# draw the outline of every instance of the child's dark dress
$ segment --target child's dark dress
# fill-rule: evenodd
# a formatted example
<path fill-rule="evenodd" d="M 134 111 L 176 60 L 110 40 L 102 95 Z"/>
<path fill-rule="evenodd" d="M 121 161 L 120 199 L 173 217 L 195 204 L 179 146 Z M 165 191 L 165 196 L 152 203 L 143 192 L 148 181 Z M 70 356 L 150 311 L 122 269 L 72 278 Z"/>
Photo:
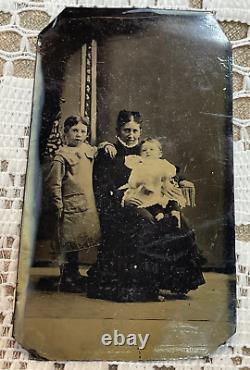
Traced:
<path fill-rule="evenodd" d="M 142 216 L 136 207 L 121 207 L 123 192 L 118 190 L 123 184 L 127 183 L 131 170 L 125 166 L 125 155 L 138 155 L 140 149 L 139 145 L 132 148 L 125 147 L 119 142 L 115 144 L 117 151 L 117 156 L 112 160 L 104 151 L 100 151 L 94 167 L 94 184 L 97 206 L 100 218 L 102 237 L 102 246 L 99 251 L 97 261 L 88 272 L 88 282 L 87 293 L 88 297 L 127 302 L 156 300 L 159 294 L 159 289 L 168 289 L 173 292 L 184 293 L 196 288 L 205 282 L 201 271 L 200 260 L 195 241 L 193 232 L 186 228 L 179 229 L 170 214 L 161 221 L 152 223 Z"/>

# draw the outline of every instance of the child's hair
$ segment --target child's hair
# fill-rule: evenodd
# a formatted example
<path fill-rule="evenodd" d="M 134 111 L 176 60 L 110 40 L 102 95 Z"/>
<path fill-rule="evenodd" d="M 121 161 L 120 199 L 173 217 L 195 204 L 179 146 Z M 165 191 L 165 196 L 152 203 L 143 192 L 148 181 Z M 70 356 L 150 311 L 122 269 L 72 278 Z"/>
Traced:
<path fill-rule="evenodd" d="M 67 133 L 70 129 L 72 127 L 78 124 L 79 122 L 83 124 L 88 127 L 89 127 L 89 121 L 88 117 L 76 116 L 69 116 L 64 122 L 64 133 Z"/>
<path fill-rule="evenodd" d="M 141 126 L 142 122 L 143 122 L 141 114 L 139 112 L 123 110 L 119 112 L 117 119 L 117 130 L 119 131 L 121 128 L 123 126 L 130 121 L 133 120 Z"/>
<path fill-rule="evenodd" d="M 160 142 L 156 139 L 149 137 L 145 139 L 141 142 L 141 148 L 143 144 L 149 142 L 156 145 L 161 152 L 162 152 L 162 146 Z"/>

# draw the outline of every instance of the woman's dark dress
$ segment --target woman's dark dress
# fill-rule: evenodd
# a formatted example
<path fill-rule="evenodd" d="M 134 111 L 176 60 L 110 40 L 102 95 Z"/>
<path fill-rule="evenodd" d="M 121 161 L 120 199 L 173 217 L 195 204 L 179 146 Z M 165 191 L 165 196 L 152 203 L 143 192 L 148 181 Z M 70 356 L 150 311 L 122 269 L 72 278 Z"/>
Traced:
<path fill-rule="evenodd" d="M 119 142 L 115 144 L 117 151 L 117 156 L 113 160 L 105 152 L 101 150 L 96 161 L 94 169 L 94 186 L 102 233 L 102 245 L 98 255 L 97 262 L 88 270 L 88 280 L 87 293 L 88 297 L 127 302 L 157 300 L 159 293 L 159 289 L 167 289 L 179 293 L 186 293 L 191 289 L 195 289 L 204 282 L 200 264 L 200 257 L 197 251 L 193 232 L 187 228 L 179 229 L 170 213 L 165 215 L 165 220 L 152 222 L 141 215 L 137 207 L 121 207 L 122 192 L 117 189 L 127 183 L 131 170 L 124 165 L 125 156 L 133 154 L 139 154 L 140 147 L 126 148 Z"/>

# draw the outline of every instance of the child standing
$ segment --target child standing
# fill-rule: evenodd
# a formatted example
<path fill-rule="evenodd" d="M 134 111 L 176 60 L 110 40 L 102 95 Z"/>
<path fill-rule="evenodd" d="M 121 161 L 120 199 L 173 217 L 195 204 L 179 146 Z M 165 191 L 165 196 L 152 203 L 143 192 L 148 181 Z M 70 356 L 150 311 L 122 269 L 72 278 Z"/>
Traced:
<path fill-rule="evenodd" d="M 131 204 L 137 205 L 138 209 L 141 209 L 141 215 L 149 220 L 153 220 L 159 221 L 164 218 L 164 209 L 171 204 L 174 205 L 174 210 L 171 212 L 173 216 L 178 217 L 178 210 L 185 206 L 186 202 L 181 190 L 175 180 L 176 172 L 176 167 L 166 160 L 161 158 L 162 156 L 162 148 L 160 143 L 157 139 L 148 138 L 141 143 L 140 156 L 136 155 L 130 155 L 125 158 L 125 165 L 132 170 L 127 184 L 123 185 L 119 190 L 126 190 L 122 200 L 122 205 L 125 206 Z"/>
<path fill-rule="evenodd" d="M 75 116 L 69 116 L 64 123 L 64 145 L 57 151 L 52 163 L 50 171 L 47 180 L 48 185 L 51 210 L 55 216 L 57 225 L 57 238 L 59 246 L 59 259 L 60 273 L 59 290 L 67 292 L 81 292 L 83 289 L 83 278 L 79 271 L 78 255 L 80 250 L 90 251 L 90 248 L 97 245 L 100 237 L 100 230 L 98 217 L 95 204 L 92 181 L 92 175 L 93 163 L 97 149 L 86 142 L 88 134 L 88 119 Z"/>

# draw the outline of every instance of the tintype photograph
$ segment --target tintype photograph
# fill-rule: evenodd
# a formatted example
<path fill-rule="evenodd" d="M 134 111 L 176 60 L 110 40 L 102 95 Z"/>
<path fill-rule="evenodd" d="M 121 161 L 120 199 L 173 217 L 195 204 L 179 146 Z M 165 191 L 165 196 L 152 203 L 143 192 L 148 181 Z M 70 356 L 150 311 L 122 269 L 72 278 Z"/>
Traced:
<path fill-rule="evenodd" d="M 211 13 L 199 11 L 171 11 L 155 9 L 107 9 L 67 8 L 40 33 L 38 42 L 30 143 L 22 225 L 15 318 L 15 334 L 17 341 L 39 358 L 54 360 L 157 360 L 208 356 L 235 332 L 235 297 L 232 132 L 231 45 Z"/>

